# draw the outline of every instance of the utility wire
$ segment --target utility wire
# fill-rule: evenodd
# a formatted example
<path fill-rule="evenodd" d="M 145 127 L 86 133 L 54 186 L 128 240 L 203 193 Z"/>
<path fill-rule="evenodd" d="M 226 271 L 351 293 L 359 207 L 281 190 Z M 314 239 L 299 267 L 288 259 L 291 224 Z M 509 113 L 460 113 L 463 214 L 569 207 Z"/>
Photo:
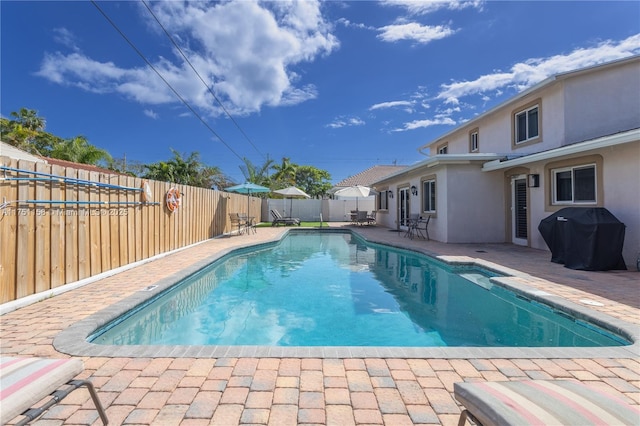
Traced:
<path fill-rule="evenodd" d="M 146 63 L 160 78 L 189 110 L 203 123 L 208 130 L 220 140 L 239 160 L 244 161 L 244 159 L 209 125 L 194 109 L 173 87 L 160 73 L 150 62 L 144 55 L 127 37 L 119 28 L 100 7 L 95 0 L 91 0 L 91 2 L 105 18 Z"/>
<path fill-rule="evenodd" d="M 228 111 L 210 87 L 205 81 L 184 53 L 183 51 L 159 20 L 145 0 L 141 0 L 148 11 L 162 29 L 174 46 L 180 53 L 186 62 L 191 68 L 212 96 L 217 102 L 225 113 L 231 120 L 255 150 L 264 158 L 266 158 L 264 154 L 260 151 Z"/>

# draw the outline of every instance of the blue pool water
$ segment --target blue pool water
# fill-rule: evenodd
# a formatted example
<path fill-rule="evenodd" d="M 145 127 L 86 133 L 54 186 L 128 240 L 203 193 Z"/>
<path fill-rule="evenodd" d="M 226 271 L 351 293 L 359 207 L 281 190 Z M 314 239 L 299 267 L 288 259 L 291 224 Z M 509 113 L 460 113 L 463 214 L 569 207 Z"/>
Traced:
<path fill-rule="evenodd" d="M 454 268 L 422 255 L 385 246 L 369 244 L 351 233 L 319 232 L 292 232 L 279 243 L 236 252 L 213 263 L 150 302 L 99 330 L 91 337 L 92 343 L 114 345 L 256 345 L 279 346 L 498 346 L 521 347 L 617 346 L 629 343 L 593 325 L 578 321 L 538 303 L 523 298 L 490 282 L 491 272 L 467 267 Z"/>

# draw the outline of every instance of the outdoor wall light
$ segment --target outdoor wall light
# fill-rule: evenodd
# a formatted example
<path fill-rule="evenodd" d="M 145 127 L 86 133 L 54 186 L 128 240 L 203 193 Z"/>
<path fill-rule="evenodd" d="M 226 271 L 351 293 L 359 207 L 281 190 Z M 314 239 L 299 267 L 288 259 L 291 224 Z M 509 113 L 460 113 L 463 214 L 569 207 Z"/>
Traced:
<path fill-rule="evenodd" d="M 392 199 L 394 196 L 393 192 L 392 190 L 388 190 L 388 197 Z"/>
<path fill-rule="evenodd" d="M 539 187 L 539 174 L 528 174 L 527 177 L 527 186 L 530 187 Z"/>
<path fill-rule="evenodd" d="M 416 196 L 418 193 L 417 187 L 414 185 L 410 187 L 412 195 Z"/>

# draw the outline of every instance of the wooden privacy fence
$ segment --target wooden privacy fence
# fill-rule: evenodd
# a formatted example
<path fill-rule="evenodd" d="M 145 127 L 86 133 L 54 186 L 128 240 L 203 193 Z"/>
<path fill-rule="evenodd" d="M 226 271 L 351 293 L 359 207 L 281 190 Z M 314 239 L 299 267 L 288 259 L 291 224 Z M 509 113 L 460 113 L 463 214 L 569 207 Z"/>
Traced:
<path fill-rule="evenodd" d="M 229 212 L 247 212 L 247 196 L 208 189 L 148 180 L 151 198 L 144 200 L 143 179 L 128 176 L 0 157 L 0 304 L 45 291 L 230 232 Z M 166 192 L 173 186 L 181 193 L 181 206 L 172 212 L 168 209 L 165 200 Z M 250 216 L 260 217 L 260 201 L 250 196 Z"/>

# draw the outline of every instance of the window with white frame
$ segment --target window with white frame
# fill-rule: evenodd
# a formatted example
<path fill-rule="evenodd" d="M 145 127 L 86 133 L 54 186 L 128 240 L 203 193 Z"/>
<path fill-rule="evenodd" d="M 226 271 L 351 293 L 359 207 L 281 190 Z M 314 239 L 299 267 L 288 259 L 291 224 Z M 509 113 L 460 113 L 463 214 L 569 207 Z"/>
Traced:
<path fill-rule="evenodd" d="M 596 203 L 596 164 L 585 165 L 556 169 L 552 170 L 553 194 L 553 204 L 592 204 Z"/>
<path fill-rule="evenodd" d="M 438 148 L 438 154 L 447 154 L 448 152 L 448 145 L 446 144 L 439 147 Z"/>
<path fill-rule="evenodd" d="M 426 180 L 422 182 L 423 191 L 422 192 L 423 199 L 422 201 L 423 205 L 422 208 L 423 212 L 428 213 L 436 213 L 436 182 L 434 178 L 430 180 Z"/>
<path fill-rule="evenodd" d="M 535 105 L 518 112 L 514 115 L 515 137 L 515 144 L 526 142 L 539 136 L 539 105 Z"/>
<path fill-rule="evenodd" d="M 385 190 L 384 191 L 380 191 L 378 195 L 378 210 L 388 210 L 388 192 L 390 191 Z"/>
<path fill-rule="evenodd" d="M 479 131 L 477 130 L 473 130 L 469 135 L 469 146 L 470 152 L 478 152 L 479 150 Z"/>

